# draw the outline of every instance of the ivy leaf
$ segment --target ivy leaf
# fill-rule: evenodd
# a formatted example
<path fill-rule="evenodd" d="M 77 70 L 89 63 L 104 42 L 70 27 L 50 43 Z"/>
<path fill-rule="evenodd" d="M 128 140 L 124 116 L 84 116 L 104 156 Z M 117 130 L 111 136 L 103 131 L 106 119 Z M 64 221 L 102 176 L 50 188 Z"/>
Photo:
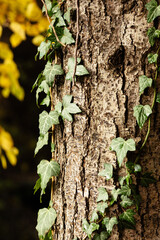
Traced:
<path fill-rule="evenodd" d="M 140 128 L 141 130 L 148 117 L 152 112 L 152 110 L 149 105 L 144 105 L 146 106 L 140 105 L 138 105 L 134 107 L 134 117 L 136 117 L 137 122 Z"/>
<path fill-rule="evenodd" d="M 126 142 L 123 138 L 119 137 L 114 139 L 113 138 L 111 145 L 110 150 L 112 150 L 116 152 L 118 162 L 120 167 L 121 167 L 123 161 L 126 156 L 128 151 L 135 151 L 136 149 L 135 145 L 135 141 L 132 139 L 128 139 Z"/>
<path fill-rule="evenodd" d="M 155 63 L 157 63 L 158 56 L 157 52 L 156 54 L 151 53 L 149 54 L 148 54 L 147 58 L 148 56 L 148 61 L 150 64 Z"/>
<path fill-rule="evenodd" d="M 62 38 L 60 39 L 63 44 L 71 44 L 75 42 L 75 41 L 72 36 L 72 35 L 66 27 L 65 26 Z"/>
<path fill-rule="evenodd" d="M 45 0 L 45 3 L 48 11 L 50 11 L 52 7 L 52 4 L 50 0 Z M 43 4 L 42 11 L 43 12 L 47 11 L 46 10 L 44 5 Z"/>
<path fill-rule="evenodd" d="M 135 223 L 136 225 L 135 221 L 135 217 L 134 219 L 135 212 L 131 209 L 127 209 L 126 211 L 119 216 L 119 220 L 120 220 L 122 226 L 126 228 L 133 229 L 135 229 Z"/>
<path fill-rule="evenodd" d="M 134 172 L 141 172 L 142 169 L 140 165 L 139 164 L 135 164 L 134 167 Z"/>
<path fill-rule="evenodd" d="M 144 75 L 143 75 L 139 77 L 139 88 L 140 96 L 142 94 L 147 87 L 151 87 L 152 85 L 152 80 L 153 82 L 152 78 L 149 78 Z"/>
<path fill-rule="evenodd" d="M 41 178 L 38 178 L 34 187 L 34 195 L 41 187 Z"/>
<path fill-rule="evenodd" d="M 91 235 L 94 231 L 99 229 L 99 224 L 93 223 L 89 224 L 86 219 L 84 219 L 82 225 L 83 231 L 86 232 L 86 233 L 89 238 L 90 239 L 91 239 Z"/>
<path fill-rule="evenodd" d="M 80 113 L 81 111 L 79 107 L 74 103 L 71 103 L 72 97 L 71 95 L 65 95 L 63 98 L 63 109 L 61 115 L 63 119 L 67 119 L 69 121 L 73 121 L 73 119 L 71 115 L 72 114 Z"/>
<path fill-rule="evenodd" d="M 145 6 L 148 11 L 147 19 L 148 23 L 153 22 L 156 17 L 160 16 L 160 5 L 159 7 L 156 1 L 157 0 L 151 0 L 150 2 L 145 5 Z"/>
<path fill-rule="evenodd" d="M 113 168 L 112 164 L 106 163 L 105 162 L 104 167 L 105 169 L 98 173 L 100 174 L 97 175 L 101 176 L 106 177 L 107 180 L 111 179 L 113 175 Z"/>
<path fill-rule="evenodd" d="M 71 8 L 69 7 L 64 15 L 64 19 L 69 23 L 70 23 L 70 14 Z"/>
<path fill-rule="evenodd" d="M 98 233 L 95 234 L 93 239 L 96 240 L 104 240 L 108 239 L 109 235 L 110 234 L 106 231 L 102 231 L 99 235 Z"/>
<path fill-rule="evenodd" d="M 103 224 L 105 225 L 106 229 L 110 235 L 110 232 L 111 234 L 114 225 L 117 224 L 118 224 L 117 218 L 115 217 L 113 217 L 109 219 L 109 217 L 105 217 L 103 220 Z"/>
<path fill-rule="evenodd" d="M 60 172 L 60 168 L 59 164 L 55 161 L 41 160 L 41 161 L 37 167 L 37 172 L 41 177 L 41 187 L 42 191 L 44 191 L 47 185 L 47 184 L 52 176 L 58 176 Z"/>
<path fill-rule="evenodd" d="M 54 12 L 52 19 L 53 19 L 52 23 L 53 25 L 56 21 L 57 18 L 58 20 L 58 21 L 56 24 L 57 27 L 67 26 L 66 25 L 62 16 L 62 12 L 60 10 L 59 6 L 56 5 L 53 9 L 52 7 L 53 14 Z"/>
<path fill-rule="evenodd" d="M 75 63 L 75 60 L 72 56 L 72 58 L 69 58 L 68 61 L 68 70 L 69 70 L 67 74 L 66 73 L 66 78 L 64 79 L 68 80 L 72 80 L 70 81 L 74 80 L 72 79 L 74 70 Z M 81 58 L 77 58 L 77 64 L 76 71 L 75 75 L 77 76 L 81 76 L 89 74 L 89 73 L 83 65 L 77 65 L 81 62 Z"/>
<path fill-rule="evenodd" d="M 160 93 L 157 93 L 156 102 L 160 103 Z"/>
<path fill-rule="evenodd" d="M 55 222 L 57 216 L 56 211 L 52 208 L 46 209 L 48 208 L 43 208 L 38 211 L 38 216 L 36 229 L 38 232 L 38 234 L 40 238 L 45 237 L 46 234 Z"/>
<path fill-rule="evenodd" d="M 92 222 L 97 221 L 99 217 L 96 211 L 94 210 L 92 214 L 91 220 L 90 221 Z"/>
<path fill-rule="evenodd" d="M 150 183 L 151 184 L 157 182 L 157 181 L 152 175 L 152 173 L 148 172 L 144 174 L 141 176 L 141 179 L 140 184 L 145 187 L 148 187 Z"/>
<path fill-rule="evenodd" d="M 101 203 L 98 203 L 97 206 L 97 211 L 101 213 L 99 214 L 102 214 L 103 215 L 105 211 L 106 208 L 108 208 L 108 204 L 105 202 Z"/>
<path fill-rule="evenodd" d="M 120 195 L 129 196 L 131 195 L 131 190 L 129 186 L 127 185 L 123 186 L 122 185 L 121 190 L 120 188 L 118 192 Z"/>
<path fill-rule="evenodd" d="M 38 152 L 43 146 L 48 144 L 48 139 L 49 135 L 48 132 L 43 136 L 39 136 L 37 144 L 35 150 L 35 156 Z"/>
<path fill-rule="evenodd" d="M 48 61 L 43 72 L 44 75 L 48 84 L 50 85 L 48 86 L 52 86 L 53 83 L 56 75 L 63 75 L 64 73 L 62 67 L 61 69 L 61 65 L 55 64 L 53 65 L 49 62 Z"/>
<path fill-rule="evenodd" d="M 124 181 L 126 181 L 127 184 L 129 184 L 130 176 L 131 178 L 130 174 L 126 174 L 128 175 L 121 177 L 120 175 L 119 180 L 119 182 L 122 187 L 124 185 Z"/>
<path fill-rule="evenodd" d="M 133 205 L 134 203 L 131 199 L 126 196 L 122 195 L 121 198 L 122 201 L 120 203 L 122 207 L 126 208 Z"/>
<path fill-rule="evenodd" d="M 42 42 L 41 42 L 40 46 L 38 48 L 39 55 L 39 59 L 42 59 L 48 52 L 51 46 L 51 41 L 46 42 L 44 41 Z"/>
<path fill-rule="evenodd" d="M 53 125 L 59 124 L 59 114 L 55 111 L 50 111 L 50 113 L 48 113 L 45 111 L 43 111 L 39 116 L 39 125 L 40 135 L 44 136 L 48 131 L 51 127 Z"/>
<path fill-rule="evenodd" d="M 108 200 L 108 194 L 105 188 L 101 187 L 98 189 L 99 193 L 97 200 L 97 202 L 101 201 L 105 201 Z"/>
<path fill-rule="evenodd" d="M 111 205 L 116 201 L 117 201 L 118 196 L 119 194 L 119 190 L 121 189 L 117 189 L 113 188 L 111 193 L 112 197 L 112 199 L 110 203 Z"/>
<path fill-rule="evenodd" d="M 159 30 L 154 27 L 152 27 L 148 29 L 147 33 L 149 40 L 149 41 L 152 47 L 154 45 L 155 41 L 155 39 L 160 37 L 160 30 Z"/>
<path fill-rule="evenodd" d="M 63 103 L 59 102 L 55 105 L 55 111 L 58 112 L 59 116 L 61 114 L 62 110 L 62 104 Z"/>
<path fill-rule="evenodd" d="M 49 87 L 46 81 L 42 81 L 38 88 L 36 92 L 36 103 L 38 107 L 39 93 L 44 92 L 47 96 L 48 101 L 44 103 L 48 106 L 49 106 L 50 102 L 50 92 Z"/>
<path fill-rule="evenodd" d="M 31 92 L 33 91 L 35 87 L 39 87 L 39 86 L 44 79 L 44 77 L 42 73 L 40 73 L 37 78 L 34 84 L 33 84 Z"/>

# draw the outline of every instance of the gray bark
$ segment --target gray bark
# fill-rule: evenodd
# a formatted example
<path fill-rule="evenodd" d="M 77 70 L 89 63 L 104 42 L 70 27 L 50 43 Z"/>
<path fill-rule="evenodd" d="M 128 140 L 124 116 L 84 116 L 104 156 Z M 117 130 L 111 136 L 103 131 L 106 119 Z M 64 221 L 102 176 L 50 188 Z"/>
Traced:
<path fill-rule="evenodd" d="M 133 115 L 133 107 L 140 103 L 138 80 L 138 76 L 145 74 L 152 75 L 152 71 L 148 69 L 146 60 L 145 59 L 150 48 L 146 33 L 148 26 L 146 18 L 146 11 L 144 7 L 147 1 L 141 0 L 136 1 L 132 0 L 128 1 L 122 0 L 80 0 L 80 39 L 78 49 L 78 57 L 81 57 L 84 64 L 90 73 L 87 77 L 79 78 L 75 86 L 72 87 L 72 94 L 74 97 L 74 102 L 82 109 L 82 113 L 75 116 L 73 123 L 64 122 L 64 126 L 56 127 L 56 157 L 61 166 L 61 176 L 55 187 L 54 198 L 54 205 L 58 214 L 56 229 L 55 239 L 60 240 L 71 240 L 75 238 L 82 239 L 85 235 L 82 231 L 82 220 L 89 217 L 96 206 L 96 202 L 98 187 L 106 185 L 109 192 L 117 184 L 118 176 L 113 181 L 105 182 L 103 177 L 98 177 L 98 173 L 103 167 L 104 163 L 112 163 L 115 169 L 115 175 L 120 173 L 117 163 L 115 153 L 110 151 L 109 148 L 112 139 L 119 136 L 126 139 L 131 138 L 136 139 L 140 134 L 136 125 L 136 121 Z M 159 208 L 160 198 L 160 185 L 158 181 L 156 184 L 152 184 L 148 189 L 141 187 L 139 188 L 142 200 L 139 213 L 136 217 L 137 219 L 136 231 L 132 230 L 126 230 L 121 234 L 116 226 L 110 239 L 115 240 L 143 240 L 160 239 L 160 230 L 159 226 L 160 216 Z M 160 164 L 159 160 L 160 146 L 159 142 L 160 116 L 160 108 L 157 104 L 157 113 L 152 116 L 152 128 L 149 140 L 142 154 L 141 163 L 143 167 L 143 171 L 152 171 L 155 178 L 158 180 L 160 173 Z M 54 93 L 54 97 L 56 101 L 61 100 L 65 94 L 70 94 L 70 81 L 63 81 L 58 84 Z M 64 62 L 66 65 L 66 58 L 73 55 L 74 48 L 69 46 L 65 51 L 64 56 Z M 119 208 L 116 206 L 110 210 L 110 216 L 119 215 Z M 149 91 L 147 96 L 142 99 L 143 103 L 150 102 L 153 93 Z M 74 0 L 65 2 L 74 9 L 76 4 Z M 75 34 L 76 30 L 74 21 L 72 21 L 71 31 Z M 146 130 L 146 126 L 142 132 L 142 141 Z"/>

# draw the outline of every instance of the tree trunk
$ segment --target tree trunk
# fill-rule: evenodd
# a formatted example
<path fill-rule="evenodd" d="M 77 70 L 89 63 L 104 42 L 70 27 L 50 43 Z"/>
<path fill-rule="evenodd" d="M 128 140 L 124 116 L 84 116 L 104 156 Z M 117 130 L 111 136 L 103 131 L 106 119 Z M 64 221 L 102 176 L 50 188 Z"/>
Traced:
<path fill-rule="evenodd" d="M 138 77 L 144 74 L 152 75 L 151 69 L 148 70 L 146 58 L 150 47 L 146 33 L 148 28 L 145 5 L 148 2 L 144 0 L 79 0 L 80 24 L 79 28 L 80 32 L 78 51 L 78 57 L 82 58 L 83 63 L 88 70 L 90 75 L 86 77 L 80 77 L 72 88 L 72 92 L 70 92 L 70 82 L 66 81 L 58 84 L 54 93 L 54 97 L 58 102 L 66 94 L 72 94 L 74 98 L 74 102 L 78 104 L 83 113 L 75 115 L 73 123 L 66 122 L 55 130 L 56 146 L 56 157 L 61 166 L 61 176 L 55 187 L 54 198 L 54 205 L 58 214 L 55 239 L 60 240 L 72 240 L 76 237 L 82 240 L 85 236 L 82 230 L 82 220 L 91 216 L 92 211 L 96 208 L 97 190 L 100 186 L 107 186 L 108 192 L 117 184 L 120 171 L 118 167 L 115 153 L 110 151 L 109 147 L 113 138 L 117 137 L 138 139 L 140 133 L 136 124 L 136 120 L 133 116 L 133 107 L 140 103 Z M 140 210 L 136 217 L 137 221 L 136 230 L 125 230 L 122 234 L 116 225 L 110 239 L 115 240 L 148 240 L 152 239 L 156 240 L 160 239 L 160 230 L 159 226 L 160 216 L 159 208 L 160 196 L 160 184 L 157 182 L 148 188 L 140 187 L 139 189 L 142 199 Z M 159 158 L 160 146 L 159 142 L 160 116 L 160 107 L 156 105 L 157 109 L 157 113 L 153 115 L 150 138 L 142 153 L 140 161 L 144 172 L 148 171 L 152 171 L 154 176 L 157 180 L 160 174 Z M 98 176 L 99 171 L 102 170 L 104 163 L 112 163 L 114 167 L 114 181 L 105 182 L 103 177 Z M 65 51 L 64 56 L 64 63 L 67 56 L 73 56 L 74 48 L 69 46 Z M 113 206 L 110 211 L 110 216 L 120 215 L 118 206 Z M 150 91 L 142 99 L 144 104 L 152 98 L 152 91 Z M 69 0 L 65 3 L 75 9 L 75 0 Z M 73 19 L 71 28 L 74 35 L 76 32 L 75 23 L 75 19 Z M 142 141 L 146 132 L 145 126 L 141 133 Z"/>

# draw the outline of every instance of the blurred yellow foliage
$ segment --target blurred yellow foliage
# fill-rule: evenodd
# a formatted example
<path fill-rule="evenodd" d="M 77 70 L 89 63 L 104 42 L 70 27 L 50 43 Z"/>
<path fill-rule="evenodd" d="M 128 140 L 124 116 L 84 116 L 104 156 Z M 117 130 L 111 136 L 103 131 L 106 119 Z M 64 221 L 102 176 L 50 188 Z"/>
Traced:
<path fill-rule="evenodd" d="M 5 34 L 5 29 L 8 28 L 11 32 L 9 39 L 5 39 L 5 41 L 10 42 L 11 47 L 14 48 L 18 46 L 22 41 L 26 40 L 27 36 L 33 37 L 32 42 L 34 44 L 38 47 L 44 39 L 43 33 L 48 29 L 49 24 L 46 18 L 42 14 L 42 12 L 36 1 L 37 0 L 0 0 L 0 38 L 2 39 L 0 42 L 0 57 L 1 61 L 0 66 L 0 83 L 1 93 L 3 97 L 7 98 L 12 93 L 18 100 L 22 101 L 24 98 L 24 90 L 20 85 L 18 80 L 20 76 L 20 74 L 16 64 L 14 61 L 14 56 L 9 44 L 3 42 L 3 34 Z M 18 150 L 14 146 L 13 141 L 11 135 L 7 132 L 0 126 L 0 157 L 3 168 L 7 168 L 7 165 L 6 156 L 12 165 L 16 165 Z"/>

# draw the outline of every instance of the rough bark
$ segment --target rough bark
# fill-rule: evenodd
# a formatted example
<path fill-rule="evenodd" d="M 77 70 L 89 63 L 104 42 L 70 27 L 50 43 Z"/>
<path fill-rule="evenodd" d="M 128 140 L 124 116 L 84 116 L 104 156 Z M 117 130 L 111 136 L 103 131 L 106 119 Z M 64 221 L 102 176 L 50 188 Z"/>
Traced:
<path fill-rule="evenodd" d="M 98 187 L 106 185 L 109 192 L 117 184 L 119 172 L 115 154 L 108 149 L 112 139 L 119 136 L 127 139 L 132 138 L 136 139 L 139 134 L 136 125 L 136 121 L 133 115 L 133 107 L 139 103 L 140 99 L 139 95 L 138 76 L 147 73 L 152 74 L 151 70 L 147 70 L 145 59 L 150 47 L 146 34 L 148 26 L 146 18 L 146 11 L 144 7 L 147 1 L 141 0 L 136 1 L 132 0 L 80 0 L 80 36 L 78 50 L 78 57 L 81 57 L 84 64 L 90 73 L 88 77 L 78 79 L 75 86 L 72 87 L 72 94 L 74 97 L 74 102 L 78 104 L 82 110 L 82 113 L 75 116 L 73 124 L 66 122 L 56 129 L 56 157 L 61 166 L 61 176 L 55 187 L 54 204 L 58 214 L 55 239 L 60 240 L 71 240 L 75 238 L 82 239 L 85 235 L 82 231 L 82 219 L 90 217 L 91 213 L 96 206 L 97 191 Z M 156 184 L 152 184 L 148 189 L 141 187 L 139 190 L 142 197 L 142 201 L 139 213 L 137 216 L 137 222 L 136 231 L 132 230 L 126 230 L 121 234 L 116 226 L 110 239 L 119 240 L 148 240 L 152 239 L 156 240 L 160 239 L 160 230 L 159 226 L 160 216 L 159 208 L 160 196 L 160 185 L 158 181 Z M 160 116 L 160 108 L 157 104 L 157 112 L 152 119 L 152 129 L 149 141 L 142 154 L 141 161 L 143 168 L 143 172 L 147 170 L 152 171 L 157 181 L 160 174 L 159 158 L 160 146 L 159 142 Z M 103 177 L 98 177 L 99 172 L 103 167 L 104 163 L 112 163 L 115 170 L 115 177 L 114 181 L 105 182 Z M 70 94 L 70 81 L 63 81 L 58 83 L 54 95 L 55 101 L 61 100 L 65 94 Z M 73 56 L 73 48 L 69 47 L 64 51 L 64 64 L 66 60 L 65 56 Z M 118 205 L 110 210 L 110 216 L 119 214 Z M 75 9 L 75 0 L 66 1 L 67 5 Z M 148 92 L 146 97 L 142 100 L 145 102 L 152 98 L 152 93 Z M 75 22 L 73 18 L 71 31 L 75 34 Z M 146 129 L 142 130 L 142 139 L 143 139 Z"/>

